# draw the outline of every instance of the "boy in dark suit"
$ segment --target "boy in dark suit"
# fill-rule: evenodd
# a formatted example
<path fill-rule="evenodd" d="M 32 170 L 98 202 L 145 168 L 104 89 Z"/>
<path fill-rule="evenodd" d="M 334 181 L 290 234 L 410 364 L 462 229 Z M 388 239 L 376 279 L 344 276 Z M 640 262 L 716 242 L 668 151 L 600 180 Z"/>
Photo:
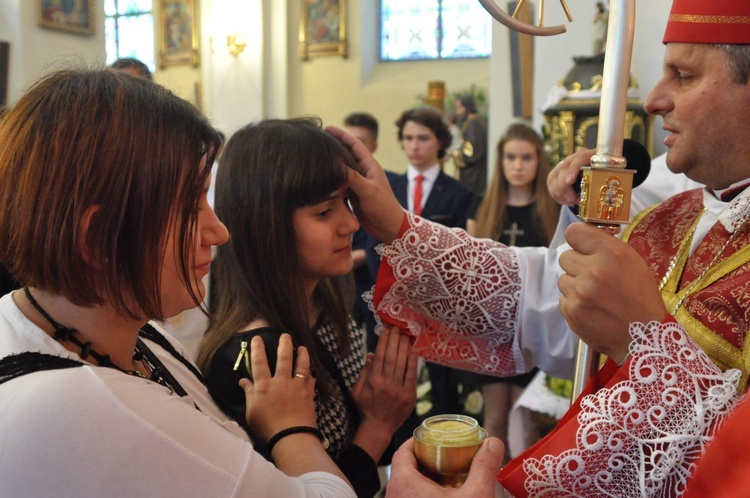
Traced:
<path fill-rule="evenodd" d="M 396 122 L 398 129 L 398 138 L 409 161 L 406 173 L 391 179 L 391 186 L 401 205 L 416 214 L 449 227 L 465 228 L 474 195 L 473 191 L 460 182 L 446 175 L 441 169 L 441 161 L 445 156 L 452 139 L 449 129 L 442 115 L 438 110 L 428 107 L 405 110 Z"/>
<path fill-rule="evenodd" d="M 406 173 L 390 179 L 391 187 L 400 204 L 412 212 L 422 217 L 449 227 L 465 228 L 475 194 L 470 188 L 449 176 L 442 171 L 441 163 L 452 140 L 452 136 L 442 114 L 431 106 L 405 110 L 396 122 L 398 129 L 398 138 L 409 161 Z M 459 405 L 457 387 L 451 380 L 451 368 L 427 362 L 427 366 L 432 388 L 432 414 L 458 413 L 462 411 Z"/>

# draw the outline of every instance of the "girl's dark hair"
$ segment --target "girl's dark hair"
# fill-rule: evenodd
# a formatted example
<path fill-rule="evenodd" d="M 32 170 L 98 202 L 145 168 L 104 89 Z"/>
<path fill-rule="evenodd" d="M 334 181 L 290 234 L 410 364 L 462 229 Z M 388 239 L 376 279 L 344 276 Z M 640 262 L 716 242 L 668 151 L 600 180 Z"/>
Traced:
<path fill-rule="evenodd" d="M 491 184 L 483 201 L 477 211 L 474 236 L 499 240 L 502 231 L 507 221 L 505 218 L 507 202 L 508 183 L 503 172 L 504 145 L 511 140 L 520 140 L 533 144 L 535 149 L 538 160 L 537 174 L 535 179 L 533 192 L 535 196 L 537 222 L 541 224 L 548 245 L 554 234 L 559 213 L 559 206 L 552 198 L 547 188 L 546 181 L 550 168 L 549 160 L 545 150 L 543 141 L 539 134 L 530 127 L 520 122 L 509 126 L 505 133 L 498 142 L 495 171 Z"/>
<path fill-rule="evenodd" d="M 316 374 L 318 392 L 325 400 L 330 394 L 334 380 L 325 376 L 326 368 L 316 351 L 309 319 L 314 310 L 308 309 L 292 215 L 296 209 L 322 202 L 347 182 L 347 168 L 355 164 L 349 153 L 338 141 L 321 129 L 320 121 L 312 118 L 286 120 L 268 120 L 246 126 L 230 137 L 221 156 L 216 188 L 216 212 L 231 234 L 230 242 L 218 248 L 212 265 L 211 310 L 215 318 L 203 339 L 198 358 L 198 365 L 207 372 L 214 354 L 228 338 L 256 319 L 261 318 L 291 334 L 296 344 L 306 346 L 311 353 L 311 362 Z M 347 330 L 349 309 L 340 278 L 321 279 L 314 292 L 315 304 L 325 316 L 332 320 L 337 331 L 338 349 L 343 355 L 350 350 L 350 342 Z"/>
<path fill-rule="evenodd" d="M 0 236 L 0 259 L 20 283 L 62 296 L 78 306 L 110 305 L 121 315 L 136 318 L 163 319 L 160 277 L 164 254 L 168 234 L 176 233 L 182 279 L 198 304 L 201 300 L 189 283 L 192 277 L 191 258 L 194 251 L 198 204 L 220 140 L 215 131 L 196 108 L 160 86 L 140 78 L 124 78 L 109 70 L 67 69 L 51 73 L 40 80 L 0 117 Z"/>

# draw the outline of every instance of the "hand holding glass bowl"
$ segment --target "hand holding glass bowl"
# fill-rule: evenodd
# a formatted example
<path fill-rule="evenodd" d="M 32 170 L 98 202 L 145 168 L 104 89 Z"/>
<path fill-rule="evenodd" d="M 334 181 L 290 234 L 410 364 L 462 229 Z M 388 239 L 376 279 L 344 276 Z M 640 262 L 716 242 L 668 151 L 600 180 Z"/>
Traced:
<path fill-rule="evenodd" d="M 460 487 L 464 482 L 469 471 L 473 458 L 487 437 L 487 432 L 481 428 L 476 420 L 468 416 L 453 414 L 444 414 L 427 418 L 414 432 L 414 452 L 419 465 L 420 472 L 445 487 Z"/>

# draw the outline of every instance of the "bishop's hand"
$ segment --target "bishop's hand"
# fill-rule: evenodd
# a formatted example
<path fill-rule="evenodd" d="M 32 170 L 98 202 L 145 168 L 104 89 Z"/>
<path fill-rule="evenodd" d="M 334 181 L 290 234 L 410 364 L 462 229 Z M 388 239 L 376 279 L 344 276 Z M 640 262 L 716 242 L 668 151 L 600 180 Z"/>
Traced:
<path fill-rule="evenodd" d="M 388 244 L 396 238 L 404 218 L 404 212 L 393 193 L 384 170 L 367 149 L 357 138 L 334 126 L 329 126 L 325 129 L 349 150 L 357 163 L 357 171 L 350 169 L 348 173 L 348 186 L 355 196 L 352 200 L 355 214 L 366 232 L 382 242 Z"/>
<path fill-rule="evenodd" d="M 620 364 L 627 355 L 630 342 L 629 325 L 634 322 L 662 321 L 668 314 L 658 289 L 658 283 L 640 255 L 629 245 L 592 225 L 584 223 L 573 223 L 565 232 L 566 239 L 573 249 L 561 254 L 559 262 L 565 272 L 558 281 L 558 287 L 563 295 L 560 299 L 561 312 L 573 331 L 594 350 L 604 354 Z"/>

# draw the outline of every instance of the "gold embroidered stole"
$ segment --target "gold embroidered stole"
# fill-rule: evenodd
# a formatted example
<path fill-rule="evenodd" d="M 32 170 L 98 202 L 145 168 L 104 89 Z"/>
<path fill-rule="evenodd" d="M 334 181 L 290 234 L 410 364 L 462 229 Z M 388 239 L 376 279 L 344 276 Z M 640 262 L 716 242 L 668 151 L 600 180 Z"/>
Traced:
<path fill-rule="evenodd" d="M 694 253 L 690 255 L 692 235 L 703 211 L 701 190 L 696 190 L 683 193 L 638 215 L 626 229 L 622 237 L 645 259 L 658 281 L 663 281 L 661 294 L 668 311 L 679 305 L 674 317 L 720 369 L 738 368 L 742 373 L 738 392 L 744 392 L 750 376 L 750 293 L 750 235 L 746 227 L 737 228 L 743 231 L 723 245 L 718 240 L 732 236 L 718 223 L 714 225 Z M 730 255 L 717 257 L 715 264 L 708 266 L 706 257 L 712 250 L 729 251 Z"/>

